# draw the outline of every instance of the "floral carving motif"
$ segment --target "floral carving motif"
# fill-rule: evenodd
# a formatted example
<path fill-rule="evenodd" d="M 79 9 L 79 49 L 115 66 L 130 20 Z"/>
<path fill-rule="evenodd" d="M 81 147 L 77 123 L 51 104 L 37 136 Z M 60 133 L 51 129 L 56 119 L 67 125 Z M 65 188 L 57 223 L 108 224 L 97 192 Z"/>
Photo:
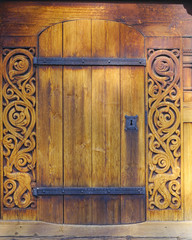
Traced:
<path fill-rule="evenodd" d="M 36 101 L 35 96 L 35 73 L 33 67 L 33 57 L 35 53 L 35 48 L 27 49 L 23 49 L 19 48 L 11 50 L 9 49 L 4 49 L 3 53 L 4 57 L 3 62 L 3 144 L 4 166 L 4 207 L 10 208 L 17 207 L 22 208 L 35 207 L 36 203 L 32 195 L 32 187 L 35 183 L 35 168 L 36 164 L 35 151 L 36 144 L 35 135 L 35 125 L 36 121 L 35 108 Z"/>
<path fill-rule="evenodd" d="M 181 150 L 180 129 L 181 125 L 180 106 L 181 97 L 180 86 L 180 65 L 179 61 L 180 53 L 178 49 L 168 50 L 162 50 L 148 49 L 148 56 L 147 68 L 148 76 L 148 132 L 149 130 L 148 139 L 148 145 L 149 183 L 148 187 L 149 193 L 149 209 L 179 209 L 181 206 L 181 199 L 180 190 L 181 186 L 180 181 L 180 166 Z"/>

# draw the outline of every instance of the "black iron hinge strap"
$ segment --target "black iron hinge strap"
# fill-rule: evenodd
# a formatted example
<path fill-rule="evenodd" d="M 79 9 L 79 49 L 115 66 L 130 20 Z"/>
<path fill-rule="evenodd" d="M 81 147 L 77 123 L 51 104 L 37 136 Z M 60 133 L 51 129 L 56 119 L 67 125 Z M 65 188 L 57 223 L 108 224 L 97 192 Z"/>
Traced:
<path fill-rule="evenodd" d="M 65 58 L 59 57 L 34 57 L 33 60 L 34 65 L 52 65 L 71 66 L 146 66 L 146 59 L 144 58 L 90 58 L 84 57 L 86 58 L 80 57 L 76 58 L 70 57 Z"/>
<path fill-rule="evenodd" d="M 94 188 L 90 187 L 35 187 L 37 188 L 33 188 L 33 195 L 37 197 L 37 196 L 48 195 L 145 195 L 145 187 L 98 187 Z"/>

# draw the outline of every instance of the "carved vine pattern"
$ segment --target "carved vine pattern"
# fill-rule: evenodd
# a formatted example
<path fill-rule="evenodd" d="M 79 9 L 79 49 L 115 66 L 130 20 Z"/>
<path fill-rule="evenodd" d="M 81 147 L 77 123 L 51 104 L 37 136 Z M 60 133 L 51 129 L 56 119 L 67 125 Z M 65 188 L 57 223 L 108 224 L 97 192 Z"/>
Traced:
<path fill-rule="evenodd" d="M 3 54 L 3 141 L 4 171 L 4 180 L 3 184 L 4 190 L 4 197 L 3 199 L 4 207 L 9 208 L 17 207 L 19 208 L 36 207 L 36 202 L 32 195 L 32 188 L 35 183 L 35 175 L 36 159 L 35 155 L 36 139 L 35 127 L 36 121 L 35 104 L 36 106 L 35 87 L 35 74 L 33 66 L 33 57 L 35 54 L 35 48 L 25 49 L 18 48 L 16 49 L 4 49 Z"/>
<path fill-rule="evenodd" d="M 181 95 L 180 88 L 180 63 L 179 65 L 180 52 L 178 49 L 168 50 L 164 50 L 148 49 L 148 56 L 147 68 L 148 76 L 148 130 L 149 128 L 148 140 L 149 182 L 148 188 L 149 192 L 149 209 L 179 209 L 181 206 L 181 196 L 180 189 L 181 191 L 180 174 L 181 148 L 180 129 L 181 125 L 180 106 Z"/>

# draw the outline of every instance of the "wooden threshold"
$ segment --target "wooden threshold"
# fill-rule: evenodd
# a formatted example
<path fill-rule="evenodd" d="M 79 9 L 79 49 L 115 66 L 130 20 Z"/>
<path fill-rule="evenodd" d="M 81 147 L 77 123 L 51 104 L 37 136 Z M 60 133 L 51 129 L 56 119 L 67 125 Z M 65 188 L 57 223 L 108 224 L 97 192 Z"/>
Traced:
<path fill-rule="evenodd" d="M 171 238 L 192 238 L 192 221 L 180 222 L 145 222 L 136 224 L 122 225 L 70 225 L 54 224 L 42 222 L 32 221 L 0 221 L 0 240 L 2 236 L 3 237 L 49 237 L 47 238 L 54 237 L 71 238 L 90 238 L 95 237 L 99 238 L 104 237 L 122 238 L 127 237 L 139 237 L 146 238 L 144 237 L 152 238 L 150 237 Z"/>

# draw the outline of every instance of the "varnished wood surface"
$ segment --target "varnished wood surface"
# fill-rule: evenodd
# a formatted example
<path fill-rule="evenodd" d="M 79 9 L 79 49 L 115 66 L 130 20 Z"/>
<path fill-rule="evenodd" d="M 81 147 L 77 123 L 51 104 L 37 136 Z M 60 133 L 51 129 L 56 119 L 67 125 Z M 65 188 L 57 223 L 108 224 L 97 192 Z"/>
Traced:
<path fill-rule="evenodd" d="M 1 11 L 2 21 L 0 34 L 1 34 L 0 44 L 4 47 L 27 47 L 25 46 L 37 47 L 37 34 L 49 26 L 62 21 L 87 18 L 116 20 L 133 26 L 144 34 L 146 38 L 145 50 L 147 53 L 147 48 L 157 48 L 168 49 L 181 47 L 181 39 L 183 44 L 183 50 L 192 48 L 192 43 L 190 38 L 181 38 L 182 36 L 191 36 L 191 16 L 188 15 L 182 5 L 176 5 L 136 4 L 82 3 L 76 2 L 74 7 L 74 3 L 54 2 L 17 2 L 5 2 L 1 4 Z M 183 210 L 179 212 L 173 211 L 156 211 L 152 213 L 148 211 L 147 220 L 178 220 L 180 219 L 191 220 L 190 205 L 192 201 L 190 191 L 191 137 L 190 137 L 192 117 L 192 91 L 188 89 L 191 88 L 191 68 L 183 68 L 183 78 L 181 77 L 184 87 L 183 99 L 184 101 L 183 113 L 184 129 L 184 139 L 182 143 L 184 146 L 184 166 L 182 174 L 184 174 L 183 182 L 184 186 L 182 196 L 184 200 Z M 95 138 L 100 139 L 91 144 L 98 150 L 98 144 L 100 150 L 90 153 L 97 156 L 98 165 L 102 168 L 108 169 L 104 176 L 95 171 L 94 179 L 92 183 L 104 185 L 105 182 L 113 184 L 114 181 L 119 184 L 118 173 L 119 169 L 117 152 L 108 151 L 106 147 L 104 151 L 100 151 L 104 144 L 103 135 L 99 136 L 95 130 Z M 95 71 L 95 85 L 104 101 L 103 106 L 111 102 L 119 102 L 120 83 L 117 80 L 119 75 L 119 71 L 115 70 L 108 74 L 96 67 Z M 109 202 L 110 207 L 114 207 L 116 211 L 114 216 L 109 215 L 108 221 L 101 213 L 96 212 L 95 217 L 95 222 L 99 219 L 110 222 L 112 218 L 115 219 L 113 223 L 120 221 L 118 217 L 120 204 L 118 196 L 110 200 L 108 199 L 96 199 L 92 202 L 95 209 L 102 207 L 105 202 Z M 72 215 L 69 208 L 76 209 L 79 214 L 87 217 L 86 222 L 90 217 L 90 198 L 83 198 L 79 203 L 79 198 L 73 205 L 69 200 L 64 213 L 69 218 L 77 218 Z M 58 206 L 53 221 L 62 222 L 63 216 L 63 212 L 58 216 L 59 206 L 64 200 L 58 202 L 52 199 L 50 204 L 44 206 L 41 204 L 38 209 L 43 214 L 38 218 L 44 220 L 49 217 L 46 212 L 47 206 L 54 210 L 53 206 Z M 51 165 L 46 167 L 45 172 L 49 172 L 50 176 L 50 184 L 63 184 L 63 170 L 54 170 L 54 165 L 51 160 Z M 12 217 L 4 211 L 4 219 L 38 219 L 36 213 L 29 212 L 27 218 L 25 216 L 25 211 L 13 211 Z M 112 89 L 108 89 L 107 99 L 104 99 L 104 91 L 108 83 L 107 81 L 100 86 L 97 81 L 100 80 L 96 76 L 100 76 L 102 81 L 106 76 L 110 76 L 114 85 L 118 89 L 117 93 L 111 94 Z M 107 39 L 107 46 L 110 46 L 110 56 L 116 56 L 118 51 L 118 40 L 114 35 Z M 98 156 L 113 156 L 116 161 L 116 167 L 113 171 L 109 161 L 105 166 L 102 161 L 100 164 Z M 56 122 L 63 109 L 51 99 L 54 110 L 59 111 L 58 115 L 53 113 Z M 144 208 L 143 199 L 138 205 L 134 198 L 129 201 L 120 201 L 129 209 L 131 201 L 138 206 Z M 42 129 L 48 127 L 47 118 L 38 112 L 40 118 L 44 119 L 44 122 L 39 125 Z M 71 42 L 71 48 L 68 44 L 67 50 L 62 53 L 69 56 L 73 51 L 74 42 Z M 95 54 L 100 54 L 104 48 L 104 41 L 98 42 L 92 44 L 97 44 L 101 46 Z M 120 109 L 108 107 L 107 113 L 109 117 L 115 110 L 117 115 Z M 85 176 L 80 176 L 81 180 L 90 184 L 90 178 L 85 173 Z M 94 33 L 104 37 L 102 27 Z M 53 73 L 50 69 L 49 74 L 51 84 L 54 80 Z M 111 120 L 105 124 L 115 124 L 118 129 L 120 127 L 117 123 Z M 59 98 L 65 102 L 60 93 L 55 95 L 55 99 Z M 40 181 L 44 182 L 46 173 L 42 173 Z M 58 157 L 56 161 L 63 157 L 58 149 L 57 154 Z M 51 46 L 48 46 L 47 53 L 53 54 Z M 183 60 L 191 60 L 191 56 L 184 56 Z M 60 70 L 55 68 L 58 73 L 57 78 L 61 78 Z M 144 179 L 146 173 L 142 172 L 139 176 Z M 46 145 L 47 138 L 45 142 L 37 142 L 37 144 Z M 78 130 L 82 124 L 75 123 Z M 95 123 L 95 128 L 104 126 Z M 98 107 L 97 111 L 102 113 L 103 109 Z M 126 216 L 122 211 L 122 216 L 127 222 Z M 70 70 L 64 70 L 69 77 Z M 84 146 L 87 150 L 87 145 L 79 145 L 80 149 Z M 114 146 L 117 143 L 112 141 L 110 146 Z M 136 215 L 140 213 L 132 211 L 132 215 Z M 106 131 L 105 135 L 110 137 L 109 132 Z M 45 95 L 40 95 L 41 101 Z M 70 27 L 67 31 L 74 31 Z M 53 39 L 56 32 L 52 32 Z M 140 180 L 135 176 L 136 182 Z M 55 129 L 60 127 L 55 124 Z M 54 133 L 49 134 L 54 138 Z M 53 84 L 53 88 L 59 88 Z M 50 159 L 56 158 L 50 155 Z M 85 48 L 90 49 L 87 44 Z M 80 209 L 86 207 L 82 212 Z M 45 66 L 45 71 L 49 71 Z M 77 100 L 79 93 L 77 90 Z M 77 110 L 77 115 L 81 114 Z M 43 160 L 43 155 L 39 158 Z M 84 47 L 77 45 L 78 48 Z M 51 147 L 55 148 L 53 143 Z M 88 89 L 87 85 L 83 86 Z M 114 22 L 114 25 L 119 24 Z M 109 51 L 106 47 L 106 52 Z M 43 82 L 40 84 L 47 84 Z M 94 107 L 96 110 L 96 103 Z"/>
<path fill-rule="evenodd" d="M 192 19 L 182 4 L 155 4 L 117 3 L 75 2 L 68 2 L 32 1 L 29 2 L 25 1 L 14 3 L 16 2 L 1 2 L 0 5 L 2 21 L 0 32 L 2 36 L 34 36 L 39 33 L 45 28 L 59 22 L 71 20 L 88 18 L 120 21 L 133 26 L 140 31 L 146 36 L 158 36 L 165 35 L 170 36 L 183 35 L 188 36 L 192 34 L 190 26 Z"/>
<path fill-rule="evenodd" d="M 40 176 L 38 185 L 52 185 L 52 181 L 48 184 L 45 179 L 62 178 L 62 168 L 64 175 L 64 182 L 57 182 L 57 186 L 78 187 L 132 187 L 145 185 L 145 145 L 144 83 L 144 67 L 76 67 L 65 66 L 61 77 L 60 73 L 60 67 L 39 67 L 39 93 L 39 121 L 41 121 L 39 129 L 39 156 L 44 156 L 48 152 L 54 153 L 57 149 L 56 161 L 54 157 L 50 158 L 49 168 L 43 166 L 43 157 L 38 168 Z M 122 57 L 135 58 L 144 56 L 144 37 L 134 29 L 116 22 L 89 20 L 79 20 L 64 23 L 61 30 L 61 24 L 49 28 L 40 34 L 40 56 L 48 56 L 60 54 L 66 57 Z M 71 224 L 115 224 L 145 221 L 145 199 L 138 196 L 112 196 L 64 196 L 64 207 L 57 205 L 64 213 L 64 223 Z M 51 81 L 50 85 L 57 84 L 62 91 L 62 114 L 62 119 L 56 119 L 56 115 L 49 115 L 48 119 L 44 119 L 51 103 L 54 107 L 54 111 L 60 111 L 60 104 L 54 105 L 54 101 L 50 99 L 53 93 L 59 98 L 61 93 L 52 88 L 50 96 L 43 94 L 49 90 L 49 84 L 43 85 L 47 81 Z M 139 131 L 125 131 L 125 115 L 135 115 L 139 116 L 138 124 Z M 47 215 L 43 220 L 56 222 Z M 54 125 L 49 125 L 48 121 L 53 122 L 57 121 L 57 129 Z M 61 35 L 63 39 L 62 49 L 59 40 Z M 57 136 L 58 132 L 63 133 L 63 138 Z M 46 214 L 41 211 L 40 219 Z M 48 126 L 52 129 L 48 135 Z M 47 102 L 47 106 L 43 109 L 45 102 Z M 51 144 L 43 139 L 49 139 Z M 48 214 L 52 215 L 53 208 Z M 44 200 L 42 196 L 42 210 Z M 60 163 L 63 158 L 63 165 Z M 61 172 L 57 172 L 59 168 Z"/>
<path fill-rule="evenodd" d="M 62 67 L 45 67 L 38 68 L 38 104 L 37 110 L 38 114 L 37 123 L 37 156 L 38 160 L 37 171 L 37 186 L 63 186 L 63 160 L 62 131 L 63 127 L 62 120 L 63 113 L 62 108 Z M 62 56 L 62 24 L 58 24 L 53 28 L 49 28 L 46 30 L 46 34 L 42 35 L 39 40 L 39 45 L 38 54 L 41 56 L 47 57 L 51 56 L 58 57 Z M 37 206 L 37 219 L 45 222 L 48 217 L 51 222 L 63 223 L 63 197 L 61 196 L 56 198 L 53 196 L 49 197 L 39 198 Z"/>
<path fill-rule="evenodd" d="M 64 186 L 71 187 L 83 187 L 81 186 L 90 187 L 91 185 L 91 110 L 91 77 L 91 67 L 82 68 L 77 66 L 73 67 L 64 67 L 63 72 L 63 98 L 64 126 L 64 136 L 63 140 L 64 158 Z M 70 56 L 79 57 L 83 56 L 87 57 L 91 56 L 91 20 L 86 20 L 84 21 L 74 21 L 63 24 L 63 56 L 67 57 Z M 91 205 L 91 196 L 64 196 L 64 222 L 69 223 L 88 224 L 92 222 Z"/>
<path fill-rule="evenodd" d="M 120 155 L 120 98 L 120 69 L 116 67 L 92 67 L 92 86 L 93 90 L 92 95 L 93 100 L 92 105 L 92 158 L 93 165 L 92 182 L 93 187 L 100 186 L 98 187 L 111 186 L 120 186 L 120 166 L 121 162 Z M 119 53 L 120 39 L 119 34 L 120 28 L 119 23 L 103 21 L 92 21 L 92 57 L 119 57 Z M 120 196 L 112 196 L 93 196 L 92 200 L 93 214 L 93 220 L 95 223 L 110 224 L 117 224 L 121 222 L 121 218 L 120 211 L 121 207 Z"/>

